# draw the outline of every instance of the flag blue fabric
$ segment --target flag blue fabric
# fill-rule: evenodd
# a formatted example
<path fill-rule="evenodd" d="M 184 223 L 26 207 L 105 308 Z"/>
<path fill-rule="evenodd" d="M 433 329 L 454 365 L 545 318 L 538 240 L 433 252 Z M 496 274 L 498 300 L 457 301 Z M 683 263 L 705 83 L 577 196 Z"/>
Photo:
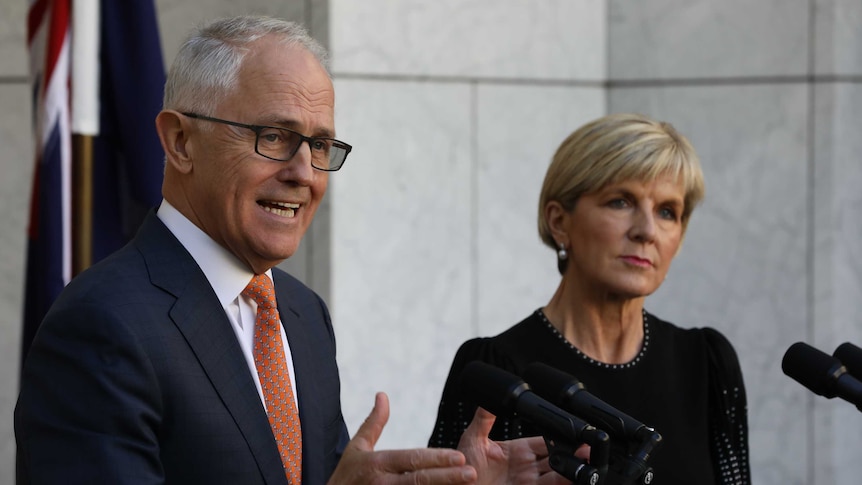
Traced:
<path fill-rule="evenodd" d="M 94 141 L 95 158 L 94 165 L 93 262 L 100 260 L 126 243 L 134 234 L 147 211 L 160 202 L 164 154 L 155 130 L 155 117 L 161 109 L 165 75 L 153 0 L 131 0 L 117 1 L 107 0 L 102 2 L 100 134 Z"/>
<path fill-rule="evenodd" d="M 23 336 L 23 356 L 44 313 L 62 289 L 71 271 L 69 248 L 69 184 L 71 164 L 71 152 L 69 108 L 70 8 L 71 0 L 32 0 L 28 14 L 28 47 L 31 55 L 32 115 L 34 136 L 35 166 L 28 235 Z"/>
<path fill-rule="evenodd" d="M 165 77 L 154 0 L 106 0 L 101 3 L 100 94 L 100 133 L 94 140 L 93 181 L 93 263 L 97 262 L 126 243 L 134 234 L 147 211 L 160 201 L 163 170 L 163 153 L 156 133 L 154 120 L 161 107 Z M 37 166 L 33 189 L 27 258 L 22 353 L 24 357 L 40 322 L 69 279 L 71 265 L 69 248 L 65 246 L 62 214 L 69 214 L 62 195 L 69 178 L 59 175 L 60 135 L 52 133 L 47 143 L 37 139 Z M 29 28 L 34 32 L 40 28 L 39 21 L 32 13 L 41 3 L 48 10 L 63 1 L 37 0 L 32 8 Z M 40 117 L 38 112 L 46 104 L 39 100 L 38 73 L 34 73 L 34 120 Z M 43 48 L 31 42 L 31 56 L 46 55 L 33 50 Z M 48 12 L 43 23 L 50 23 Z M 68 129 L 68 122 L 61 128 Z"/>

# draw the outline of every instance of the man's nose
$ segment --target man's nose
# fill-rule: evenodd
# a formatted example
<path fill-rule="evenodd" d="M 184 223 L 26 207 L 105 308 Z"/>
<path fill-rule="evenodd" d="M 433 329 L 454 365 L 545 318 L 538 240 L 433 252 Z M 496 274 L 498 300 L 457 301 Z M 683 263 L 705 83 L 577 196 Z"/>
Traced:
<path fill-rule="evenodd" d="M 313 179 L 315 170 L 312 166 L 312 157 L 310 141 L 302 140 L 295 154 L 289 160 L 282 162 L 284 166 L 280 172 L 279 177 L 286 182 L 294 182 L 304 186 L 310 184 Z"/>

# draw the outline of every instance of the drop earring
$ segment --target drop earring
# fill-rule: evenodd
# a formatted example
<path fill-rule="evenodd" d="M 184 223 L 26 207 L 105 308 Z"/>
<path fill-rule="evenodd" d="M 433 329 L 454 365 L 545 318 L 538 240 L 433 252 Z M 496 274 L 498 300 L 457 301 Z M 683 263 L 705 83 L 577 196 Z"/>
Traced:
<path fill-rule="evenodd" d="M 558 243 L 559 248 L 557 252 L 558 258 L 561 262 L 567 259 L 568 255 L 566 250 L 563 244 L 562 243 Z"/>

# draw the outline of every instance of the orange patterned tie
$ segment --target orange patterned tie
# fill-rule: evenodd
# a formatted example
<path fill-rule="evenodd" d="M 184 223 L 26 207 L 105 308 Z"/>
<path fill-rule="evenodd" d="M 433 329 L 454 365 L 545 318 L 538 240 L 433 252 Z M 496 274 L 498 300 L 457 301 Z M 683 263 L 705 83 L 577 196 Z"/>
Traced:
<path fill-rule="evenodd" d="M 242 293 L 251 298 L 258 304 L 254 336 L 253 356 L 265 399 L 268 417 L 281 456 L 288 482 L 292 485 L 301 485 L 301 466 L 302 440 L 299 416 L 295 403 L 279 327 L 279 318 L 272 281 L 264 274 L 257 274 Z"/>

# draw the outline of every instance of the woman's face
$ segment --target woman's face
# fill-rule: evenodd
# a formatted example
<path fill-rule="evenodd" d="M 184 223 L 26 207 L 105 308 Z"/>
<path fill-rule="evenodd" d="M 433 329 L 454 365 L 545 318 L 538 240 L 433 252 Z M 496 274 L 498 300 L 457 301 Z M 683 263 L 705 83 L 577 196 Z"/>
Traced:
<path fill-rule="evenodd" d="M 557 235 L 557 241 L 564 244 L 569 254 L 565 277 L 578 280 L 587 291 L 595 291 L 610 297 L 631 298 L 644 297 L 654 292 L 662 283 L 682 241 L 683 229 L 681 218 L 684 207 L 684 190 L 678 179 L 666 175 L 651 182 L 631 180 L 609 185 L 598 191 L 582 195 L 571 212 L 560 212 L 559 226 L 562 232 Z"/>

